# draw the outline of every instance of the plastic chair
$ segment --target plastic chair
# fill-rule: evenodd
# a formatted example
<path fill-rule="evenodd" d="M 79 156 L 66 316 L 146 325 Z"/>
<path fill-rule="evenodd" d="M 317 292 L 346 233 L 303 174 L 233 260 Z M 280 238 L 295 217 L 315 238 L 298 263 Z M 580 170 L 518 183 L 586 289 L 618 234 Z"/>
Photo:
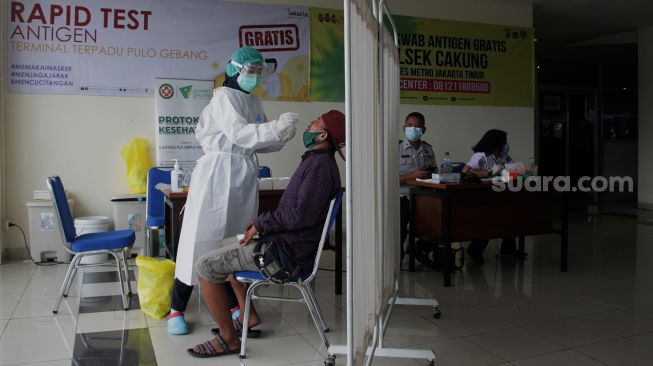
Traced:
<path fill-rule="evenodd" d="M 331 201 L 316 254 L 313 268 L 311 272 L 300 273 L 289 281 L 283 284 L 277 284 L 265 278 L 260 272 L 250 271 L 243 271 L 235 272 L 234 275 L 238 281 L 251 283 L 247 291 L 241 343 L 241 349 L 240 358 L 245 360 L 250 307 L 252 299 L 259 299 L 276 301 L 303 302 L 306 304 L 320 336 L 327 350 L 329 343 L 325 334 L 329 329 L 323 317 L 321 310 L 310 285 L 317 271 L 322 251 L 329 232 L 335 221 L 341 202 L 343 192 L 339 192 L 337 196 Z M 294 298 L 263 296 L 255 295 L 255 290 L 261 285 L 284 286 L 296 287 L 302 293 L 302 298 Z M 335 360 L 335 356 L 328 355 L 327 359 Z"/>
<path fill-rule="evenodd" d="M 62 298 L 67 296 L 78 268 L 104 265 L 104 263 L 92 264 L 80 264 L 81 259 L 85 256 L 99 254 L 109 254 L 115 258 L 119 277 L 124 309 L 129 310 L 128 296 L 131 296 L 131 287 L 129 277 L 129 271 L 126 260 L 135 241 L 135 233 L 132 229 L 76 235 L 73 218 L 67 200 L 62 181 L 57 175 L 47 178 L 47 183 L 60 227 L 62 240 L 66 250 L 75 256 L 70 263 L 61 288 L 59 296 L 52 312 L 57 314 Z M 125 281 L 127 285 L 128 292 L 125 291 Z"/>
<path fill-rule="evenodd" d="M 171 180 L 170 169 L 165 169 L 154 167 L 148 171 L 147 181 L 146 218 L 146 228 L 147 246 L 145 255 L 152 256 L 154 253 L 152 239 L 152 230 L 158 230 L 165 227 L 165 205 L 163 193 L 155 186 L 160 183 L 170 184 Z"/>
<path fill-rule="evenodd" d="M 271 176 L 271 170 L 269 167 L 265 166 L 260 166 L 259 169 L 259 178 L 270 178 Z"/>

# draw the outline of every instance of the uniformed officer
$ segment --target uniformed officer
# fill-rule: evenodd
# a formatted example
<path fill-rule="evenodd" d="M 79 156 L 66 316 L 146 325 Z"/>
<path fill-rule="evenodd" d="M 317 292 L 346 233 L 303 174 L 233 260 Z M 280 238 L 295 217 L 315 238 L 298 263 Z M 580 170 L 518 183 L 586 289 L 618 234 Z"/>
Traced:
<path fill-rule="evenodd" d="M 424 116 L 418 112 L 412 112 L 405 118 L 404 127 L 405 139 L 399 142 L 400 172 L 400 191 L 401 195 L 400 208 L 401 253 L 403 259 L 404 251 L 404 242 L 407 236 L 407 232 L 409 209 L 409 202 L 408 198 L 409 188 L 405 183 L 410 180 L 430 178 L 431 174 L 437 170 L 437 166 L 435 156 L 430 144 L 420 139 L 426 130 Z"/>

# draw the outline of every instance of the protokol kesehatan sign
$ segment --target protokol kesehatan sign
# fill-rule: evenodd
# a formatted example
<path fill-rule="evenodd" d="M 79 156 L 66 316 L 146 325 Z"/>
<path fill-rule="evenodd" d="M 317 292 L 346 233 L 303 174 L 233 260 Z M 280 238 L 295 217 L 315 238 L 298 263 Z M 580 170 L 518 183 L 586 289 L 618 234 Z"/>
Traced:
<path fill-rule="evenodd" d="M 183 169 L 189 172 L 194 168 L 196 160 L 203 156 L 203 151 L 195 136 L 195 131 L 201 112 L 210 101 L 213 94 L 213 80 L 156 79 L 155 109 L 156 147 L 157 166 L 173 166 L 172 159 L 177 159 Z"/>
<path fill-rule="evenodd" d="M 159 77 L 213 80 L 219 85 L 224 79 L 224 70 L 232 52 L 241 46 L 253 46 L 262 52 L 270 70 L 253 93 L 267 100 L 308 100 L 308 8 L 304 7 L 241 3 L 213 0 L 153 0 L 149 1 L 123 0 L 102 1 L 98 0 L 8 0 L 9 18 L 6 43 L 8 54 L 8 91 L 15 93 L 80 94 L 134 96 L 151 96 L 159 91 L 152 81 Z"/>

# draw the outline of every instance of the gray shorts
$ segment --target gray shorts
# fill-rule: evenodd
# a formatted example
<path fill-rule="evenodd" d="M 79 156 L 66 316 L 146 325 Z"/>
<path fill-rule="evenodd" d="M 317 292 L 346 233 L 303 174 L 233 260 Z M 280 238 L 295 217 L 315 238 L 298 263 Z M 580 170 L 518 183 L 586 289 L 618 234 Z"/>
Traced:
<path fill-rule="evenodd" d="M 220 248 L 212 251 L 199 258 L 195 263 L 195 270 L 198 276 L 210 282 L 219 283 L 226 282 L 228 275 L 238 271 L 259 271 L 253 260 L 253 252 L 256 245 L 256 241 L 252 241 L 246 246 L 241 245 L 236 236 L 226 238 L 220 242 Z"/>

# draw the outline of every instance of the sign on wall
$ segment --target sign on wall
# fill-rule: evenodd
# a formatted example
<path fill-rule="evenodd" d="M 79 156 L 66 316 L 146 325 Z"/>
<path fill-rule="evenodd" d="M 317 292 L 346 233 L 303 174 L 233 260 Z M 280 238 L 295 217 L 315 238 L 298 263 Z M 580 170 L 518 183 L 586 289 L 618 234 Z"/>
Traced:
<path fill-rule="evenodd" d="M 8 0 L 9 23 L 7 33 L 9 92 L 19 93 L 74 94 L 133 96 L 151 96 L 157 91 L 151 81 L 161 76 L 177 78 L 210 79 L 220 85 L 224 79 L 225 66 L 234 50 L 243 45 L 253 46 L 261 51 L 268 64 L 269 75 L 264 78 L 254 93 L 268 100 L 308 100 L 308 57 L 309 49 L 308 8 L 258 4 L 225 2 L 214 0 L 153 0 L 147 1 L 125 0 L 102 1 L 98 0 Z"/>
<path fill-rule="evenodd" d="M 533 106 L 534 94 L 534 46 L 533 29 L 495 25 L 400 16 L 394 16 L 399 34 L 401 104 L 497 106 Z M 344 101 L 344 36 L 341 10 L 311 8 L 310 24 L 311 32 L 311 101 Z"/>
<path fill-rule="evenodd" d="M 203 155 L 203 151 L 195 136 L 195 131 L 201 113 L 205 106 L 209 104 L 213 94 L 213 80 L 156 79 L 155 108 L 156 148 L 157 166 L 173 166 L 173 159 L 178 159 L 181 167 L 188 172 L 194 168 L 196 161 Z M 184 175 L 190 178 L 190 173 Z"/>
<path fill-rule="evenodd" d="M 345 98 L 344 83 L 345 78 L 344 71 L 344 14 L 342 10 L 338 10 L 323 8 L 310 8 L 310 41 L 311 45 L 310 58 L 310 101 L 317 101 L 343 102 Z"/>
<path fill-rule="evenodd" d="M 533 106 L 534 94 L 534 50 L 533 29 L 476 23 L 399 16 L 395 17 L 399 33 L 401 89 L 401 103 L 418 104 L 471 105 L 512 106 Z"/>

